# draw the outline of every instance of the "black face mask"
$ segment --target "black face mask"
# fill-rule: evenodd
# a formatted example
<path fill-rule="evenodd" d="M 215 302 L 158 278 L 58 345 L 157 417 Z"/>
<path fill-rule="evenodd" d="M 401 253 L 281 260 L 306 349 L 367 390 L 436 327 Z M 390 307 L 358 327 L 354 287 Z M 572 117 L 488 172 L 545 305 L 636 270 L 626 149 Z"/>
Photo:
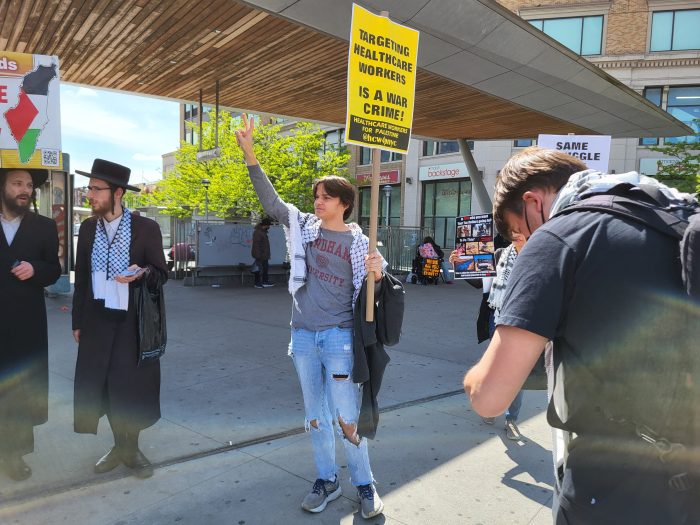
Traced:
<path fill-rule="evenodd" d="M 529 240 L 529 239 L 533 232 L 529 224 L 527 209 L 526 205 L 524 208 L 524 214 L 525 220 L 529 235 L 525 236 L 526 241 Z M 540 210 L 542 225 L 546 222 L 543 211 L 543 209 Z"/>

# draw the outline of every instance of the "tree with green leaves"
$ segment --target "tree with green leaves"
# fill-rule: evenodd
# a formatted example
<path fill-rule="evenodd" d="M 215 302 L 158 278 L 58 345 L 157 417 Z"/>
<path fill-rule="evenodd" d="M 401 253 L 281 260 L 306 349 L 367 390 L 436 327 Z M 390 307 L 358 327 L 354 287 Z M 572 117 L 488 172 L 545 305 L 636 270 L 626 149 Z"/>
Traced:
<path fill-rule="evenodd" d="M 195 208 L 204 213 L 206 192 L 201 180 L 206 179 L 210 181 L 208 192 L 210 216 L 229 219 L 263 214 L 262 209 L 250 181 L 241 151 L 237 144 L 234 132 L 241 124 L 239 118 L 233 118 L 226 111 L 219 114 L 218 145 L 221 151 L 220 158 L 203 162 L 196 161 L 198 146 L 183 142 L 176 153 L 176 165 L 174 170 L 166 175 L 148 199 L 150 204 L 164 207 L 163 213 L 179 217 L 189 217 Z M 259 160 L 282 199 L 296 205 L 301 211 L 313 212 L 312 183 L 314 179 L 331 174 L 347 176 L 347 163 L 349 156 L 345 149 L 325 148 L 324 132 L 311 123 L 301 122 L 288 132 L 281 133 L 281 125 L 256 125 L 255 136 L 255 151 Z M 215 148 L 215 130 L 212 122 L 203 123 L 202 144 L 204 150 Z"/>
<path fill-rule="evenodd" d="M 676 161 L 672 163 L 658 163 L 658 172 L 653 176 L 665 184 L 687 193 L 695 193 L 700 191 L 700 131 L 685 139 L 672 142 L 666 141 L 663 146 L 647 146 L 649 150 L 661 153 Z M 696 130 L 700 121 L 695 120 Z"/>

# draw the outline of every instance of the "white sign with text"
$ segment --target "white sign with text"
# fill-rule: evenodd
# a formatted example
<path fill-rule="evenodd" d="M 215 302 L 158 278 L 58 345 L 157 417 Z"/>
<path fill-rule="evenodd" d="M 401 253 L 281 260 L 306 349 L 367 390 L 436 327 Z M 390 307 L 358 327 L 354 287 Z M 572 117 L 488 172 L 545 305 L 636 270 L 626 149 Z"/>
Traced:
<path fill-rule="evenodd" d="M 585 163 L 589 169 L 594 169 L 607 174 L 608 169 L 611 143 L 611 137 L 599 135 L 550 135 L 542 134 L 538 136 L 538 146 L 545 148 L 561 151 L 577 157 Z"/>
<path fill-rule="evenodd" d="M 419 180 L 424 181 L 463 178 L 468 177 L 468 172 L 465 163 L 451 163 L 447 164 L 419 167 Z"/>

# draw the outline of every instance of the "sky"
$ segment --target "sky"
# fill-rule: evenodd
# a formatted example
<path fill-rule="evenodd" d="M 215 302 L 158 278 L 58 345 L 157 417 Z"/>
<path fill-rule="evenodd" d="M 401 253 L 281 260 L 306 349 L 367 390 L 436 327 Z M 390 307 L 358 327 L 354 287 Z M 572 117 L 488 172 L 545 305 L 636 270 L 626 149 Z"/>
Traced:
<path fill-rule="evenodd" d="M 62 152 L 70 154 L 70 171 L 79 170 L 89 172 L 94 158 L 100 158 L 121 164 L 131 168 L 130 183 L 153 182 L 162 178 L 162 155 L 176 150 L 179 144 L 179 106 L 176 102 L 61 83 L 61 101 Z M 76 175 L 75 188 L 87 185 L 88 178 Z"/>

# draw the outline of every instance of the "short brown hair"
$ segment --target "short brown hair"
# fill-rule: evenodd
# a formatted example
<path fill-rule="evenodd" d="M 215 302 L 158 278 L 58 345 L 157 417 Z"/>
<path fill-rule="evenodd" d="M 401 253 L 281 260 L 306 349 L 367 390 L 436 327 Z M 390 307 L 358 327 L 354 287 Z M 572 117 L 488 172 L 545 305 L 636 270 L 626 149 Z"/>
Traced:
<path fill-rule="evenodd" d="M 579 159 L 564 152 L 533 146 L 529 147 L 514 155 L 507 161 L 497 177 L 494 195 L 493 211 L 495 227 L 504 237 L 509 238 L 511 233 L 505 217 L 506 212 L 522 214 L 522 197 L 524 193 L 535 188 L 551 189 L 558 192 L 566 183 L 572 174 L 588 169 L 586 165 Z"/>
<path fill-rule="evenodd" d="M 315 180 L 313 184 L 313 195 L 315 200 L 317 193 L 317 188 L 319 184 L 323 184 L 325 192 L 332 197 L 338 197 L 341 203 L 347 206 L 343 216 L 343 220 L 347 220 L 350 216 L 354 208 L 355 196 L 355 187 L 345 178 L 337 176 L 327 176 L 322 178 Z"/>

